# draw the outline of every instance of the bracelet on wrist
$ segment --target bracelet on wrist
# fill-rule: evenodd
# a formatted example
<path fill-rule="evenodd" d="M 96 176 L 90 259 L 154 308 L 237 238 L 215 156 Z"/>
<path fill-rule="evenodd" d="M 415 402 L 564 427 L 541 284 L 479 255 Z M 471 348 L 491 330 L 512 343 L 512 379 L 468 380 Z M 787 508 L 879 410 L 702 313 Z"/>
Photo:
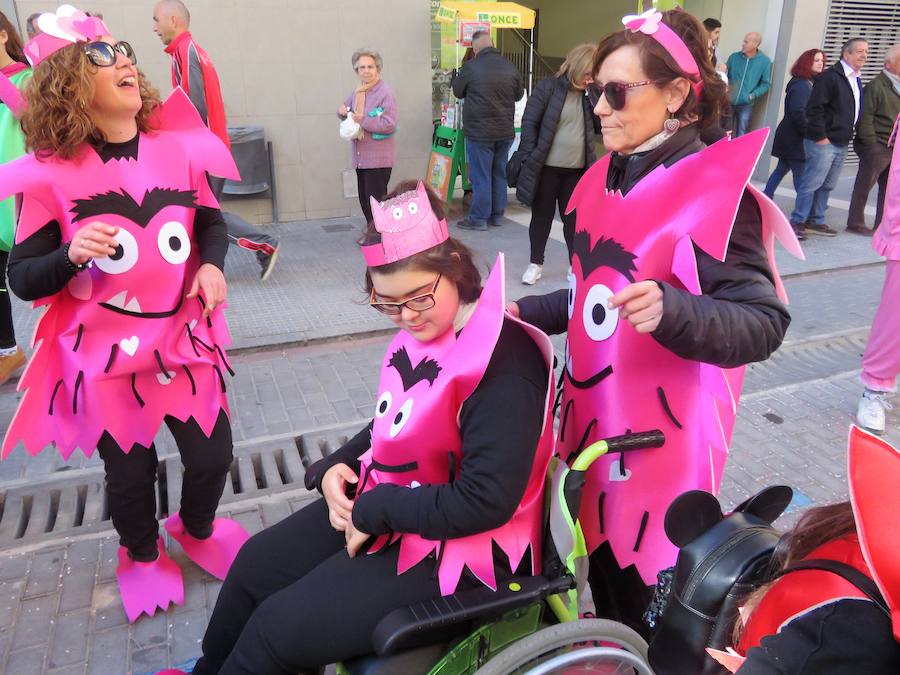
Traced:
<path fill-rule="evenodd" d="M 90 265 L 90 260 L 80 264 L 73 263 L 69 256 L 69 251 L 71 242 L 64 243 L 63 250 L 64 258 L 66 266 L 69 270 L 75 273 L 88 269 Z"/>

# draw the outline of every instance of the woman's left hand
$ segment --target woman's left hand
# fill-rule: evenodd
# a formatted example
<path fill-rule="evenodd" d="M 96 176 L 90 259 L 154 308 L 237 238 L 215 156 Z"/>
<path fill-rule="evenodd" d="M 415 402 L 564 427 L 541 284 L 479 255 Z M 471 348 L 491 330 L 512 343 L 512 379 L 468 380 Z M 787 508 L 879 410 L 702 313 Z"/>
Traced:
<path fill-rule="evenodd" d="M 620 308 L 619 318 L 626 318 L 639 333 L 650 333 L 658 327 L 663 314 L 663 292 L 659 285 L 653 279 L 630 284 L 610 298 L 608 304 L 610 309 Z"/>
<path fill-rule="evenodd" d="M 203 291 L 206 303 L 202 314 L 203 318 L 207 317 L 220 305 L 225 301 L 227 293 L 227 284 L 223 272 L 217 267 L 210 263 L 204 263 L 198 269 L 189 292 L 185 298 L 190 299 L 198 296 L 199 291 Z"/>
<path fill-rule="evenodd" d="M 354 525 L 351 517 L 346 524 L 345 534 L 346 548 L 350 558 L 354 558 L 361 548 L 370 537 L 372 535 L 357 530 Z"/>

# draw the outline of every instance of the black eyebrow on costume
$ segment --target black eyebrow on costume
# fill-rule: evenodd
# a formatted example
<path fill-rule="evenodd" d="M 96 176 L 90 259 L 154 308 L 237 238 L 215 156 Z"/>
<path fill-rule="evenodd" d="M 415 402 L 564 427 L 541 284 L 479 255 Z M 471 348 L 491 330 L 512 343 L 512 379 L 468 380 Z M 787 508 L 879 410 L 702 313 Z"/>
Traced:
<path fill-rule="evenodd" d="M 637 256 L 625 249 L 622 245 L 610 238 L 601 237 L 592 249 L 590 242 L 590 234 L 585 230 L 579 230 L 574 233 L 573 244 L 573 256 L 578 256 L 580 261 L 584 278 L 600 267 L 609 267 L 619 272 L 631 282 L 634 282 L 633 271 L 637 271 L 634 261 Z"/>
<path fill-rule="evenodd" d="M 129 219 L 142 227 L 146 227 L 154 216 L 166 206 L 196 207 L 196 192 L 164 188 L 154 188 L 146 191 L 140 204 L 123 189 L 121 193 L 114 191 L 93 195 L 85 199 L 75 199 L 71 212 L 75 214 L 73 222 L 104 215 L 118 215 Z"/>
<path fill-rule="evenodd" d="M 396 369 L 401 379 L 404 391 L 407 391 L 419 382 L 426 380 L 432 385 L 442 368 L 436 360 L 426 357 L 421 360 L 417 366 L 413 367 L 407 351 L 405 347 L 400 347 L 391 357 L 388 365 Z"/>

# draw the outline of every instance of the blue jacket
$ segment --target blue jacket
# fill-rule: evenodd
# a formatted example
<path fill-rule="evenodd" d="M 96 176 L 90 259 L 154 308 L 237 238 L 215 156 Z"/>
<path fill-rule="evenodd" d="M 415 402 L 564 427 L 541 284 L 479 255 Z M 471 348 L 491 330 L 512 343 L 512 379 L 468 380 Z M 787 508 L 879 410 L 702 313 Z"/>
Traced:
<path fill-rule="evenodd" d="M 775 133 L 772 149 L 772 155 L 781 159 L 805 161 L 805 154 L 803 142 L 807 127 L 806 108 L 813 86 L 812 80 L 798 77 L 793 77 L 787 85 L 784 106 L 784 116 L 778 125 Z"/>
<path fill-rule="evenodd" d="M 771 60 L 763 53 L 758 50 L 756 56 L 749 58 L 742 52 L 735 52 L 727 59 L 727 67 L 730 91 L 730 100 L 733 105 L 746 105 L 761 97 L 769 90 L 771 79 Z"/>

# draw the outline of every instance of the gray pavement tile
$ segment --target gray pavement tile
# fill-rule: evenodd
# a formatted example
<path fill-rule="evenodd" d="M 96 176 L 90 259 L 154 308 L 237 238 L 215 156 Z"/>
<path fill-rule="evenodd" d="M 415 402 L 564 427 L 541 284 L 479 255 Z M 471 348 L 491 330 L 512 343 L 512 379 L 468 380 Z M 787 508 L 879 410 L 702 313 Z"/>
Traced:
<path fill-rule="evenodd" d="M 168 645 L 170 658 L 173 663 L 177 663 L 197 658 L 201 652 L 200 646 L 207 623 L 207 615 L 203 607 L 195 610 L 174 615 L 171 620 L 171 633 Z"/>
<path fill-rule="evenodd" d="M 108 675 L 121 672 L 127 668 L 129 641 L 129 629 L 127 625 L 115 628 L 95 632 L 91 641 L 87 673 L 91 675 Z"/>
<path fill-rule="evenodd" d="M 0 581 L 11 580 L 18 580 L 23 579 L 27 576 L 32 560 L 32 556 L 14 554 L 7 557 L 3 556 L 3 563 L 0 567 Z"/>
<path fill-rule="evenodd" d="M 9 580 L 0 582 L 0 634 L 6 631 L 8 627 L 12 624 L 21 601 L 23 592 L 25 585 L 25 577 L 17 580 Z"/>
<path fill-rule="evenodd" d="M 37 645 L 47 645 L 51 626 L 54 619 L 58 604 L 58 596 L 54 594 L 25 600 L 21 602 L 16 612 L 16 618 L 11 647 L 13 652 Z"/>
<path fill-rule="evenodd" d="M 84 675 L 87 667 L 87 663 L 80 663 L 58 669 L 46 670 L 47 675 Z"/>
<path fill-rule="evenodd" d="M 153 616 L 144 616 L 132 626 L 130 647 L 134 652 L 166 645 L 168 638 L 169 613 L 158 612 Z"/>
<path fill-rule="evenodd" d="M 47 649 L 45 644 L 40 646 L 11 653 L 6 663 L 7 672 L 13 675 L 41 675 L 44 671 L 44 665 Z"/>
<path fill-rule="evenodd" d="M 67 611 L 91 606 L 93 598 L 93 591 L 96 580 L 96 564 L 92 562 L 81 562 L 77 561 L 67 562 L 62 575 L 62 588 L 60 596 L 60 611 Z"/>
<path fill-rule="evenodd" d="M 24 598 L 30 598 L 46 594 L 57 590 L 60 584 L 60 572 L 65 551 L 61 548 L 42 552 L 36 555 L 32 564 L 25 591 Z"/>
<path fill-rule="evenodd" d="M 94 586 L 91 606 L 95 613 L 95 621 L 94 630 L 98 632 L 123 626 L 127 626 L 128 622 L 116 581 L 100 583 Z"/>
<path fill-rule="evenodd" d="M 131 656 L 131 672 L 135 675 L 142 675 L 156 673 L 163 666 L 167 664 L 168 648 L 166 644 L 153 647 L 132 651 Z"/>
<path fill-rule="evenodd" d="M 87 644 L 85 637 L 88 633 L 90 625 L 90 610 L 84 610 L 60 614 L 56 618 L 48 664 L 50 669 L 82 663 L 86 660 Z"/>

